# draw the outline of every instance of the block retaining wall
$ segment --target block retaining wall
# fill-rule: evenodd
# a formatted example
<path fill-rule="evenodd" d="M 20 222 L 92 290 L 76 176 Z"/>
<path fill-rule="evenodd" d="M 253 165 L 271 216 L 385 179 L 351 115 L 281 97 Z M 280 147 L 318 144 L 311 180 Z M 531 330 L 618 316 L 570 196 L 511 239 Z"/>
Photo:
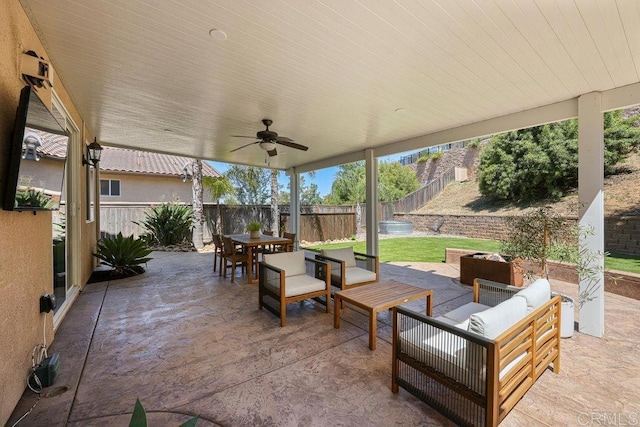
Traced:
<path fill-rule="evenodd" d="M 506 237 L 506 221 L 508 217 L 504 216 L 458 215 L 405 214 L 395 213 L 393 220 L 413 222 L 414 230 L 436 235 L 441 234 L 483 239 L 502 240 Z M 621 216 L 605 218 L 605 250 L 612 253 L 640 256 L 640 217 Z M 577 220 L 570 218 L 566 220 L 574 222 Z"/>

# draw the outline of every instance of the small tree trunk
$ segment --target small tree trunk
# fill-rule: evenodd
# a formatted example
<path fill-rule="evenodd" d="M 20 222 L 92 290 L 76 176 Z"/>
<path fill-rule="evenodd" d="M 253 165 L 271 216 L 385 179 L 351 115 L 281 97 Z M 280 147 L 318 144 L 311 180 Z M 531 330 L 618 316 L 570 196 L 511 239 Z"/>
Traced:
<path fill-rule="evenodd" d="M 356 234 L 358 237 L 361 233 L 362 229 L 361 221 L 362 217 L 362 209 L 361 205 L 359 201 L 356 201 Z"/>
<path fill-rule="evenodd" d="M 222 224 L 222 215 L 221 211 L 220 200 L 219 199 L 216 201 L 217 205 L 217 211 L 216 230 L 216 234 L 222 234 L 223 227 Z"/>
<path fill-rule="evenodd" d="M 202 161 L 198 159 L 192 163 L 193 168 L 192 175 L 192 190 L 193 194 L 192 199 L 193 213 L 194 217 L 193 224 L 194 225 L 193 232 L 193 243 L 196 248 L 200 249 L 204 247 L 203 236 L 204 215 L 203 204 L 202 170 Z"/>
<path fill-rule="evenodd" d="M 270 230 L 274 232 L 274 235 L 279 235 L 279 209 L 277 197 L 278 197 L 278 171 L 272 168 L 271 173 L 271 219 Z"/>

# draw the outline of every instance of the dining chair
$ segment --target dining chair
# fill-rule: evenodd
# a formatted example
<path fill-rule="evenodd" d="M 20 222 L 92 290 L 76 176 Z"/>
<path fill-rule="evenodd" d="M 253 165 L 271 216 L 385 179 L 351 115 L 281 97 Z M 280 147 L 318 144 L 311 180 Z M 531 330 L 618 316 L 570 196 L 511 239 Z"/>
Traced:
<path fill-rule="evenodd" d="M 248 261 L 250 261 L 247 253 L 241 252 L 235 245 L 230 237 L 223 237 L 224 251 L 224 270 L 223 275 L 226 279 L 227 272 L 227 268 L 231 267 L 231 282 L 233 283 L 235 279 L 235 271 L 238 265 L 241 265 L 243 273 L 246 268 L 252 268 Z"/>
<path fill-rule="evenodd" d="M 219 265 L 218 270 L 220 275 L 222 275 L 222 264 L 224 256 L 224 245 L 222 239 L 222 235 L 218 234 L 214 234 L 213 237 L 214 250 L 213 259 L 213 271 L 215 272 L 217 269 L 217 265 Z"/>

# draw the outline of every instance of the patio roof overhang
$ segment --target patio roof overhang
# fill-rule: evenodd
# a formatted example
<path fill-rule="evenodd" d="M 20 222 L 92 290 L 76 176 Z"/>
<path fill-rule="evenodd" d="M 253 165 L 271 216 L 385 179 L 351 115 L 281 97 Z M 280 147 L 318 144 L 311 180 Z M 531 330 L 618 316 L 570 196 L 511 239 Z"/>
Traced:
<path fill-rule="evenodd" d="M 233 163 L 286 169 L 292 172 L 292 210 L 297 213 L 297 173 L 366 159 L 368 199 L 377 199 L 375 157 L 576 117 L 580 118 L 580 223 L 594 226 L 595 232 L 586 242 L 593 251 L 604 252 L 602 175 L 585 173 L 602 168 L 602 112 L 640 103 L 640 1 L 551 1 L 421 2 L 402 0 L 394 3 L 290 0 L 249 3 L 220 0 L 185 0 L 154 6 L 137 1 L 129 4 L 34 0 L 21 0 L 59 76 L 86 122 L 86 126 L 103 144 Z M 272 129 L 310 148 L 306 152 L 278 146 L 279 155 L 270 158 L 256 145 L 233 151 L 249 141 L 231 135 L 252 135 L 263 129 L 260 119 L 272 119 Z M 597 297 L 580 309 L 581 331 L 600 336 L 604 333 L 604 289 L 601 285 Z M 377 213 L 369 203 L 367 250 L 377 252 Z"/>
<path fill-rule="evenodd" d="M 24 7 L 44 43 L 54 67 L 86 121 L 86 126 L 104 144 L 265 167 L 265 152 L 256 146 L 230 151 L 252 140 L 235 138 L 230 135 L 253 135 L 263 128 L 260 119 L 267 117 L 275 121 L 271 129 L 311 148 L 306 152 L 279 146 L 279 155 L 270 159 L 271 168 L 307 170 L 363 159 L 366 148 L 373 148 L 378 156 L 577 116 L 577 97 L 594 91 L 611 94 L 611 109 L 638 102 L 640 67 L 640 3 L 624 1 L 474 2 L 312 2 L 297 0 L 257 3 L 185 0 L 153 6 L 139 1 L 127 4 L 61 1 L 21 0 Z M 228 38 L 222 42 L 208 35 L 211 29 L 223 30 Z"/>

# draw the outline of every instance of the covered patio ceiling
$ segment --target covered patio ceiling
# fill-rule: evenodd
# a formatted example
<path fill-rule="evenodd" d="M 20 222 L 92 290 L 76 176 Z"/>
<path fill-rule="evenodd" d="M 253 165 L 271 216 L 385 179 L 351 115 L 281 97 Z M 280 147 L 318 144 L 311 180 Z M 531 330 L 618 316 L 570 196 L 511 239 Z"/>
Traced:
<path fill-rule="evenodd" d="M 86 126 L 104 144 L 265 167 L 266 153 L 255 145 L 231 152 L 252 139 L 235 138 L 231 135 L 253 135 L 264 128 L 260 121 L 265 117 L 274 121 L 271 129 L 310 148 L 305 152 L 279 146 L 277 156 L 270 159 L 270 167 L 307 169 L 363 158 L 364 149 L 377 147 L 377 156 L 577 115 L 576 98 L 582 94 L 631 86 L 634 104 L 640 95 L 640 1 L 497 0 L 475 1 L 290 0 L 246 1 L 231 0 L 123 1 L 21 0 L 45 46 L 56 72 L 86 121 Z M 210 36 L 211 29 L 223 30 L 227 37 L 223 42 Z M 537 109 L 523 119 L 522 111 Z"/>

